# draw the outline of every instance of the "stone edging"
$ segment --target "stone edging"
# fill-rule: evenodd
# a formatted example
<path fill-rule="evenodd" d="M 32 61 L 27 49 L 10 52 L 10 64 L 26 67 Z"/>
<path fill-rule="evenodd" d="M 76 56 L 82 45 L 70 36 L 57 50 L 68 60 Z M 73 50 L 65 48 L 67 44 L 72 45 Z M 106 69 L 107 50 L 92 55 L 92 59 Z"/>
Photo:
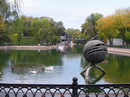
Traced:
<path fill-rule="evenodd" d="M 53 45 L 51 46 L 0 46 L 0 50 L 46 50 L 57 49 L 58 47 L 58 45 Z M 108 47 L 108 53 L 112 54 L 116 54 L 130 56 L 130 49 L 118 48 L 116 48 Z"/>

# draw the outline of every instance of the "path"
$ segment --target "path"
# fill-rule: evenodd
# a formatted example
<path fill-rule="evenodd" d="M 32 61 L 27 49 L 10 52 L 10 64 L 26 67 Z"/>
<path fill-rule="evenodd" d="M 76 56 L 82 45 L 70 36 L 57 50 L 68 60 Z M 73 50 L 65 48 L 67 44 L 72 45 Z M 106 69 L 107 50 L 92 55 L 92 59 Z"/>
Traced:
<path fill-rule="evenodd" d="M 57 45 L 52 45 L 50 46 L 0 46 L 0 50 L 47 50 L 56 49 L 57 47 Z"/>
<path fill-rule="evenodd" d="M 112 54 L 116 54 L 121 55 L 130 56 L 130 49 L 122 48 L 116 48 L 108 47 L 108 53 Z"/>

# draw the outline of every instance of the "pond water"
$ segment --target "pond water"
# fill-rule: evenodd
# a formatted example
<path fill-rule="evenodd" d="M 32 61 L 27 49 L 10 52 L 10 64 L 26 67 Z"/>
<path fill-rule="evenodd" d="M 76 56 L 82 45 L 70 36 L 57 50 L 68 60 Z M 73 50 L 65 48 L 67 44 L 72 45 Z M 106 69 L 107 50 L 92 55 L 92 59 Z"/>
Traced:
<path fill-rule="evenodd" d="M 82 47 L 78 46 L 71 48 L 64 52 L 61 52 L 57 50 L 51 50 L 43 51 L 45 50 L 38 51 L 34 50 L 0 50 L 0 71 L 2 72 L 0 75 L 0 83 L 24 83 L 51 84 L 70 84 L 72 83 L 72 79 L 73 77 L 77 77 L 78 79 L 78 83 L 81 84 L 88 84 L 85 80 L 80 74 L 81 71 L 89 64 L 84 58 L 82 54 Z M 101 77 L 102 73 L 100 71 L 95 68 L 92 69 L 90 73 L 90 78 L 92 83 L 98 84 L 115 83 L 129 83 L 130 81 L 130 76 L 129 78 L 130 70 L 130 57 L 126 56 L 124 56 L 109 54 L 105 61 L 99 64 L 99 66 L 103 68 L 105 70 L 106 74 L 102 76 Z"/>

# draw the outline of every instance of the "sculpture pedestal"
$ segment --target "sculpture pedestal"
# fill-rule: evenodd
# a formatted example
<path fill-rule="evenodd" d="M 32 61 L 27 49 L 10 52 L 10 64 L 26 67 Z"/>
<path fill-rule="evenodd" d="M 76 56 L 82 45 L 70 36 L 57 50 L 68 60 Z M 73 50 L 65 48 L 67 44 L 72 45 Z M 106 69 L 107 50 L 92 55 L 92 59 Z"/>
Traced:
<path fill-rule="evenodd" d="M 95 64 L 90 63 L 80 74 L 84 77 L 86 81 L 90 82 L 90 74 L 89 74 L 91 69 L 94 68 L 96 68 L 100 70 L 103 74 L 103 75 L 107 73 L 99 66 Z M 84 73 L 85 73 L 85 74 L 84 75 Z"/>

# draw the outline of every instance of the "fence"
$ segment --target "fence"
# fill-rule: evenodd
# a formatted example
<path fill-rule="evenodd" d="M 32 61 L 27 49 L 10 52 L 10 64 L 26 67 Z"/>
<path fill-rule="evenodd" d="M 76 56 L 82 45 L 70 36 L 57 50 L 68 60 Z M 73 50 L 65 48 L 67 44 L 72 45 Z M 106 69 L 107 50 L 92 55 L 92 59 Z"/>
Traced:
<path fill-rule="evenodd" d="M 1 82 L 0 87 L 0 97 L 129 97 L 130 95 L 130 84 L 108 84 L 88 85 L 78 85 L 77 78 L 73 78 L 73 80 L 72 84 L 59 85 L 51 84 L 2 84 Z"/>

